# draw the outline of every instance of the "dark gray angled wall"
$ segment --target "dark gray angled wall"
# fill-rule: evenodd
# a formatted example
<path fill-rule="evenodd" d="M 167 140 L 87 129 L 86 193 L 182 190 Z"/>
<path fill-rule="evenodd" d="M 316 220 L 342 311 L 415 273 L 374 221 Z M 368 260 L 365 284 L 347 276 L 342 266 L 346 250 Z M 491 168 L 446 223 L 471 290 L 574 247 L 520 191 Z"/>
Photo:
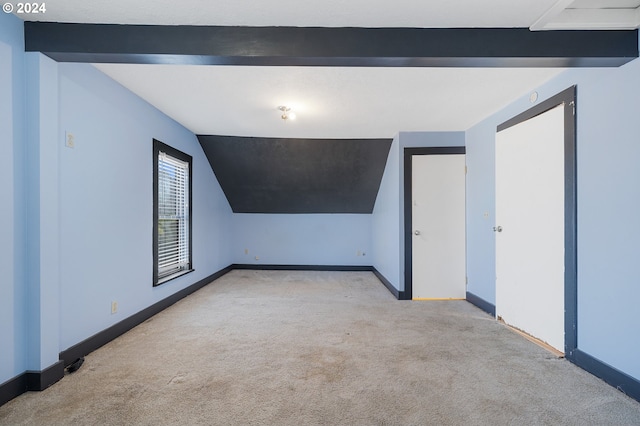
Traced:
<path fill-rule="evenodd" d="M 372 213 L 391 143 L 391 139 L 295 139 L 263 138 L 199 135 L 198 138 L 216 176 L 234 212 L 241 213 Z"/>

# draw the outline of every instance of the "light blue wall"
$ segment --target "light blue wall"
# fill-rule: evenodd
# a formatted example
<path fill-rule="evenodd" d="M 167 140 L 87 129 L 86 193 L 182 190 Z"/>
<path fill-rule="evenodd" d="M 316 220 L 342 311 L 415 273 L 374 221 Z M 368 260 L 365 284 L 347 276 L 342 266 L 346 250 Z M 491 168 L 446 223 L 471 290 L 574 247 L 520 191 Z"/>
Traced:
<path fill-rule="evenodd" d="M 372 216 L 372 265 L 397 289 L 403 288 L 403 278 L 401 274 L 403 262 L 400 257 L 402 236 L 402 225 L 403 221 L 400 215 L 400 202 L 401 186 L 400 167 L 401 163 L 399 134 L 393 140 L 376 200 Z"/>
<path fill-rule="evenodd" d="M 233 214 L 233 238 L 231 244 L 233 248 L 233 263 L 244 264 L 283 264 L 306 265 L 371 265 L 371 214 Z M 244 254 L 246 248 L 249 254 Z"/>
<path fill-rule="evenodd" d="M 91 66 L 84 64 L 59 64 L 60 84 L 60 132 L 58 139 L 60 154 L 60 210 L 61 286 L 60 350 L 64 350 L 78 342 L 229 265 L 231 261 L 228 245 L 231 240 L 231 210 L 195 135 L 160 112 Z M 193 262 L 195 271 L 156 288 L 152 287 L 152 142 L 155 138 L 193 156 Z M 74 134 L 75 148 L 64 147 L 64 132 Z M 111 315 L 111 301 L 118 301 L 118 313 Z"/>
<path fill-rule="evenodd" d="M 12 378 L 26 370 L 26 347 L 27 325 L 25 273 L 25 254 L 26 250 L 25 235 L 25 157 L 24 142 L 26 134 L 25 72 L 23 22 L 13 15 L 0 13 L 0 152 L 0 213 L 0 223 L 4 224 L 0 233 L 0 270 L 3 274 L 0 283 L 0 384 Z"/>
<path fill-rule="evenodd" d="M 640 222 L 637 217 L 640 206 L 640 168 L 637 161 L 640 155 L 640 59 L 625 66 L 609 71 L 607 76 L 578 86 L 578 166 L 578 347 L 593 356 L 624 371 L 640 380 L 640 316 L 638 310 L 640 287 L 637 274 L 638 254 L 637 243 L 640 239 Z"/>
<path fill-rule="evenodd" d="M 636 164 L 640 154 L 640 59 L 616 69 L 568 70 L 538 89 L 539 99 L 543 100 L 577 83 L 577 143 L 578 261 L 578 349 L 640 380 L 640 337 L 640 317 L 637 313 L 637 302 L 640 298 L 640 287 L 637 276 L 637 243 L 640 239 L 640 223 L 637 212 L 640 208 L 640 167 Z M 467 131 L 468 194 L 467 198 L 468 242 L 467 260 L 469 281 L 468 290 L 491 303 L 495 303 L 495 249 L 492 232 L 494 212 L 494 142 L 496 126 L 530 107 L 527 95 Z M 483 212 L 490 212 L 489 220 L 482 219 Z"/>
<path fill-rule="evenodd" d="M 0 384 L 30 370 L 42 370 L 57 362 L 59 352 L 229 265 L 232 261 L 229 246 L 231 238 L 231 210 L 194 134 L 172 120 L 91 66 L 84 64 L 58 64 L 40 53 L 24 53 L 23 22 L 12 15 L 0 14 L 0 142 L 3 152 L 0 163 L 0 220 L 7 224 L 0 240 L 0 268 L 3 272 L 0 289 Z M 194 272 L 156 288 L 152 288 L 152 138 L 159 139 L 193 156 L 193 250 Z M 75 135 L 75 148 L 64 147 L 66 131 Z M 111 301 L 118 301 L 118 313 L 111 315 Z"/>
<path fill-rule="evenodd" d="M 58 68 L 56 62 L 38 53 L 27 53 L 25 57 L 26 69 L 27 133 L 26 144 L 27 148 L 26 163 L 27 176 L 26 201 L 26 277 L 28 317 L 27 369 L 35 371 L 43 370 L 58 361 L 60 254 L 59 155 L 57 147 L 58 119 Z"/>
<path fill-rule="evenodd" d="M 495 212 L 495 136 L 497 126 L 518 114 L 532 107 L 528 92 L 518 100 L 469 129 L 466 133 L 467 173 L 467 261 L 468 291 L 495 305 L 495 236 L 493 231 Z M 586 102 L 582 92 L 586 88 L 607 80 L 615 70 L 607 69 L 578 69 L 566 71 L 542 86 L 530 90 L 538 92 L 538 103 L 577 83 L 579 104 L 578 125 L 578 152 L 582 141 L 580 130 L 586 120 L 581 112 Z M 599 119 L 591 117 L 593 123 L 600 123 Z"/>
<path fill-rule="evenodd" d="M 391 284 L 401 291 L 404 290 L 404 148 L 431 147 L 465 146 L 465 132 L 400 132 L 393 142 L 374 209 L 373 213 L 372 224 L 373 265 Z M 400 236 L 397 242 L 395 236 Z"/>
<path fill-rule="evenodd" d="M 466 191 L 466 220 L 467 228 L 466 243 L 467 291 L 495 305 L 495 238 L 493 230 L 495 213 L 495 182 L 494 178 L 495 152 L 494 143 L 497 121 L 505 121 L 503 114 L 490 120 L 486 120 L 466 132 L 466 158 L 467 168 Z"/>

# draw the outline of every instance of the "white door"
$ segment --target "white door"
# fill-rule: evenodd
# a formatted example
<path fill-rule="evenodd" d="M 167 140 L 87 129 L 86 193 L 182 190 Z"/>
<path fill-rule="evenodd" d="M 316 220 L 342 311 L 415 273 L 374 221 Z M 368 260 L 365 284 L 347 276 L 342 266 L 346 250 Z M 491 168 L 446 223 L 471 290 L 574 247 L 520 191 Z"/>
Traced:
<path fill-rule="evenodd" d="M 564 352 L 564 107 L 560 105 L 540 115 L 496 133 L 496 314 L 508 324 L 547 343 L 559 351 Z"/>
<path fill-rule="evenodd" d="M 412 155 L 412 299 L 462 299 L 466 297 L 465 225 L 465 156 L 461 154 L 435 155 Z"/>

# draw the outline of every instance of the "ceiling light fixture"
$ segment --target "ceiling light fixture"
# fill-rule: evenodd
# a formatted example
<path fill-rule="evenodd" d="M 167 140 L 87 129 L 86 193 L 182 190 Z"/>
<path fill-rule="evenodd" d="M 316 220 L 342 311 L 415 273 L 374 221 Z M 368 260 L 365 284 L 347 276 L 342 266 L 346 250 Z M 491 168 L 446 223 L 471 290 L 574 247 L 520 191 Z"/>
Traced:
<path fill-rule="evenodd" d="M 296 114 L 292 111 L 290 107 L 284 106 L 278 106 L 278 110 L 281 111 L 281 119 L 286 121 L 287 120 L 295 120 L 296 116 Z"/>

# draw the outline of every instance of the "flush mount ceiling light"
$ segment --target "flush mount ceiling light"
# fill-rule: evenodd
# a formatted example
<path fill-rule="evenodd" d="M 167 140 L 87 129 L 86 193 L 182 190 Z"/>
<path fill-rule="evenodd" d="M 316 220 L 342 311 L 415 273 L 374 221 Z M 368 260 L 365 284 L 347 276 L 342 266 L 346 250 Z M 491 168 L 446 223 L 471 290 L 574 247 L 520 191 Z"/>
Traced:
<path fill-rule="evenodd" d="M 296 114 L 292 111 L 290 107 L 284 106 L 278 106 L 278 110 L 281 111 L 281 119 L 286 121 L 287 120 L 295 120 L 296 116 Z"/>

